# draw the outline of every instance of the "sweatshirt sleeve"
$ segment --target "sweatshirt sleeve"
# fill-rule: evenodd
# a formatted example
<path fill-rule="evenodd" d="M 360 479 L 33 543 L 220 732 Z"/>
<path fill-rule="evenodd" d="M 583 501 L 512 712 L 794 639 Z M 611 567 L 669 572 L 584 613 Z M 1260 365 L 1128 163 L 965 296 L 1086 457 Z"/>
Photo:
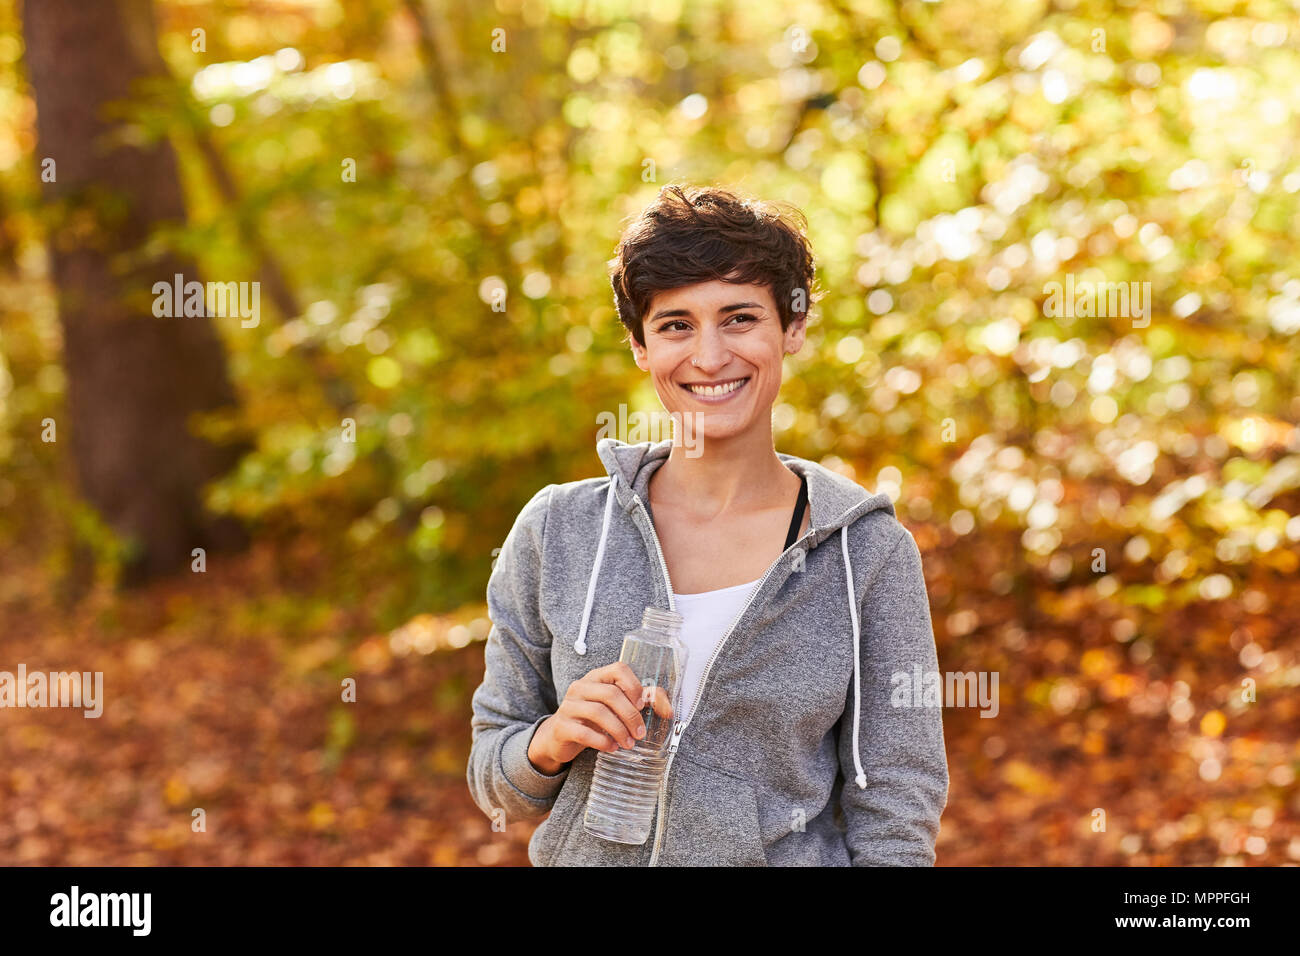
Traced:
<path fill-rule="evenodd" d="M 893 707 L 894 674 L 905 674 L 910 685 L 915 668 L 922 673 L 937 672 L 937 655 L 919 549 L 910 533 L 904 529 L 860 603 L 861 709 L 858 742 L 866 788 L 857 786 L 853 734 L 855 695 L 851 679 L 845 711 L 839 725 L 838 756 L 844 779 L 841 798 L 851 863 L 855 866 L 933 866 L 941 813 L 947 802 L 949 780 L 942 725 L 942 710 L 938 707 Z"/>
<path fill-rule="evenodd" d="M 566 776 L 567 767 L 552 775 L 541 773 L 529 760 L 526 753 L 536 728 L 558 708 L 550 663 L 552 637 L 542 620 L 540 606 L 542 544 L 552 484 L 538 492 L 520 512 L 501 549 L 486 590 L 491 627 L 485 647 L 485 676 L 472 698 L 472 741 L 467 776 L 470 793 L 481 810 L 495 821 L 500 816 L 503 823 L 540 819 L 549 811 Z"/>

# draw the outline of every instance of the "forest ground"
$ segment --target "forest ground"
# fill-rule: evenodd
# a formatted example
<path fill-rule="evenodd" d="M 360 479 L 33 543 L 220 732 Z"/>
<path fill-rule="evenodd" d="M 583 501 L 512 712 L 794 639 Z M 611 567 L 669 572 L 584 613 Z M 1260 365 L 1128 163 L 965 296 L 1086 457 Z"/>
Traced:
<path fill-rule="evenodd" d="M 470 699 L 482 676 L 485 606 L 415 620 L 400 638 L 373 629 L 365 609 L 340 607 L 330 600 L 332 571 L 306 540 L 258 544 L 242 555 L 211 558 L 207 569 L 119 595 L 100 585 L 71 610 L 61 608 L 43 566 L 17 547 L 0 557 L 0 669 L 103 671 L 105 707 L 99 719 L 66 709 L 0 709 L 0 865 L 526 865 L 530 824 L 495 833 L 466 790 Z M 944 594 L 978 594 L 977 610 L 951 636 L 949 615 L 934 613 L 942 669 L 958 671 L 988 664 L 1001 670 L 1001 712 L 990 721 L 970 709 L 944 712 L 951 785 L 937 850 L 939 865 L 1256 865 L 1300 862 L 1298 667 L 1294 652 L 1299 603 L 1261 579 L 1251 615 L 1230 599 L 1167 615 L 1149 639 L 1156 653 L 1135 665 L 1111 634 L 1104 610 L 1071 591 L 1041 597 L 1036 606 L 1053 605 L 1055 620 L 1024 629 L 1017 597 L 988 595 L 975 567 L 918 531 L 929 580 L 945 579 Z M 1256 671 L 1258 700 L 1235 713 L 1226 703 L 1240 685 L 1242 628 L 1269 657 Z M 1178 679 L 1189 683 L 1191 712 L 1174 719 L 1168 694 Z M 341 703 L 341 680 L 356 677 L 357 702 Z M 1012 545 L 963 539 L 961 550 Z M 203 810 L 204 833 L 192 829 L 196 808 Z M 1093 829 L 1101 808 L 1107 828 Z"/>

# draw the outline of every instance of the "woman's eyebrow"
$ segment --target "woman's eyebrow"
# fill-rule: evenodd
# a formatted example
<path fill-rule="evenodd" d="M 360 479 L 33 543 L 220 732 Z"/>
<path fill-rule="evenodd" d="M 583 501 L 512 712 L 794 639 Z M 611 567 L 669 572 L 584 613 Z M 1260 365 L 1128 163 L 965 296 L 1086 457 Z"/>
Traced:
<path fill-rule="evenodd" d="M 656 313 L 651 317 L 651 321 L 666 317 L 689 316 L 693 314 L 689 309 L 678 308 L 669 310 L 662 310 Z M 717 312 L 721 313 L 727 313 L 746 308 L 764 309 L 761 304 L 754 302 L 740 302 L 721 307 Z"/>

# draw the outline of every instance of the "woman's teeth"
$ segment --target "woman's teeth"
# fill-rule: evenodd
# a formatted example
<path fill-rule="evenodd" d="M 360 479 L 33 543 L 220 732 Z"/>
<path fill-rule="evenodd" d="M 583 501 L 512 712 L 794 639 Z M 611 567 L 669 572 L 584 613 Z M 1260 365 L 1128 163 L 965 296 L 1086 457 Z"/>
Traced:
<path fill-rule="evenodd" d="M 729 394 L 747 382 L 747 378 L 716 386 L 708 386 L 686 385 L 686 388 L 695 394 L 708 397 L 715 397 Z"/>

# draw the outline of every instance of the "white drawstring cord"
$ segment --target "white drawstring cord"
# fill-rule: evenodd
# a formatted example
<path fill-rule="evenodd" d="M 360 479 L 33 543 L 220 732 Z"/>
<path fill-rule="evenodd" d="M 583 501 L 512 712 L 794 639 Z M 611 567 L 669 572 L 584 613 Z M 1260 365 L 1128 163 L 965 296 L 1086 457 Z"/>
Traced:
<path fill-rule="evenodd" d="M 593 607 L 599 572 L 603 560 L 615 492 L 616 475 L 612 473 L 604 513 L 601 532 L 587 594 L 578 638 L 574 644 L 574 651 L 580 655 L 585 655 L 586 651 L 585 637 Z"/>
<path fill-rule="evenodd" d="M 848 546 L 848 524 L 841 528 L 842 549 L 846 573 L 847 590 L 853 634 L 854 676 L 854 689 L 855 697 L 853 735 L 853 752 L 855 767 L 857 773 L 855 781 L 860 789 L 865 789 L 867 784 L 859 754 L 859 733 L 861 700 L 860 677 L 860 632 L 853 578 Z"/>

